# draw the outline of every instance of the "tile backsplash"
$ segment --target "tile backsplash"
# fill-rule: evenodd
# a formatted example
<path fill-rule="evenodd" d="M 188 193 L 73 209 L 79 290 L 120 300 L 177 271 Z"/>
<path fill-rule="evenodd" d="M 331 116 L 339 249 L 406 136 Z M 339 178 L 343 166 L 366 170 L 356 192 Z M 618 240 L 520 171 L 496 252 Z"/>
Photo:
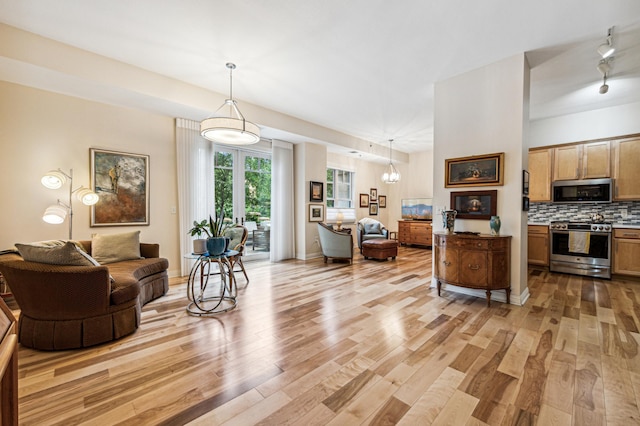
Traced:
<path fill-rule="evenodd" d="M 587 203 L 531 203 L 528 218 L 528 223 L 545 223 L 558 220 L 575 221 L 589 221 L 592 215 L 596 213 L 602 214 L 607 222 L 619 225 L 640 225 L 640 202 L 634 201 L 630 202 L 614 202 L 605 204 Z"/>

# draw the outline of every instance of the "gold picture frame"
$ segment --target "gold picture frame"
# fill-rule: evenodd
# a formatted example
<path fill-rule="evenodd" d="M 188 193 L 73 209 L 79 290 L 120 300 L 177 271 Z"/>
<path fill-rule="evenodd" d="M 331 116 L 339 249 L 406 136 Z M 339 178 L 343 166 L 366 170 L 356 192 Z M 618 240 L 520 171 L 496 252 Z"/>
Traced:
<path fill-rule="evenodd" d="M 445 187 L 484 186 L 502 186 L 504 175 L 504 153 L 490 154 L 448 159 L 445 159 Z"/>
<path fill-rule="evenodd" d="M 149 181 L 149 155 L 129 153 L 90 148 L 92 190 L 101 197 L 96 204 L 91 206 L 90 227 L 138 225 L 149 225 Z"/>

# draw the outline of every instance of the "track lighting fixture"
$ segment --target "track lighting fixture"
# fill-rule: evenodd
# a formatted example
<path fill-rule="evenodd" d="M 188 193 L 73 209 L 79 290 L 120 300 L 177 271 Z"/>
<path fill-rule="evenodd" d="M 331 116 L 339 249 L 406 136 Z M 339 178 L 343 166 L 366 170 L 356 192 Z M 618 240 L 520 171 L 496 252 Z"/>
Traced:
<path fill-rule="evenodd" d="M 613 39 L 612 37 L 613 27 L 609 28 L 607 37 L 605 43 L 601 44 L 597 49 L 597 51 L 603 59 L 605 59 L 612 55 L 615 51 L 615 47 L 613 45 Z"/>

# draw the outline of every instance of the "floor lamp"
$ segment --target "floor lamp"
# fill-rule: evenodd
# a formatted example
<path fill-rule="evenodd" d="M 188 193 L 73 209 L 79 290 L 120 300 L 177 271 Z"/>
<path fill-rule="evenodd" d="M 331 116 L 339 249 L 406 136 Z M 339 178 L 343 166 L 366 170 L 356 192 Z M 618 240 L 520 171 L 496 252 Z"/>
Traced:
<path fill-rule="evenodd" d="M 45 211 L 43 217 L 44 221 L 51 224 L 59 224 L 63 223 L 67 215 L 69 215 L 69 240 L 72 240 L 73 214 L 72 201 L 73 195 L 85 205 L 93 205 L 98 202 L 99 196 L 94 192 L 89 189 L 82 186 L 74 190 L 73 187 L 73 169 L 70 169 L 68 174 L 59 169 L 47 172 L 42 178 L 41 182 L 46 188 L 53 189 L 60 189 L 69 179 L 69 190 L 68 203 L 58 199 L 56 204 L 50 205 Z"/>

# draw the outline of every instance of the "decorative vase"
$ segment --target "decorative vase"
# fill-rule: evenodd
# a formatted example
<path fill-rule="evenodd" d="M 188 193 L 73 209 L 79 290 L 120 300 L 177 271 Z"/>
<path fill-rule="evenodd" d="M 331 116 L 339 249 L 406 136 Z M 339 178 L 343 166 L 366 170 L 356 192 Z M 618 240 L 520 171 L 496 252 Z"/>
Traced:
<path fill-rule="evenodd" d="M 453 233 L 455 220 L 457 214 L 457 210 L 444 210 L 446 211 L 442 211 L 443 223 L 443 225 L 447 233 L 449 234 Z"/>
<path fill-rule="evenodd" d="M 223 237 L 212 237 L 207 239 L 206 245 L 209 255 L 216 256 L 221 254 L 225 252 L 225 248 L 227 244 L 227 238 Z"/>
<path fill-rule="evenodd" d="M 207 240 L 205 239 L 196 239 L 194 240 L 193 241 L 193 253 L 196 254 L 202 254 L 206 252 L 207 252 L 207 246 L 206 244 Z"/>
<path fill-rule="evenodd" d="M 500 217 L 498 216 L 491 216 L 490 221 L 490 231 L 491 235 L 499 235 L 499 233 L 501 225 Z"/>

